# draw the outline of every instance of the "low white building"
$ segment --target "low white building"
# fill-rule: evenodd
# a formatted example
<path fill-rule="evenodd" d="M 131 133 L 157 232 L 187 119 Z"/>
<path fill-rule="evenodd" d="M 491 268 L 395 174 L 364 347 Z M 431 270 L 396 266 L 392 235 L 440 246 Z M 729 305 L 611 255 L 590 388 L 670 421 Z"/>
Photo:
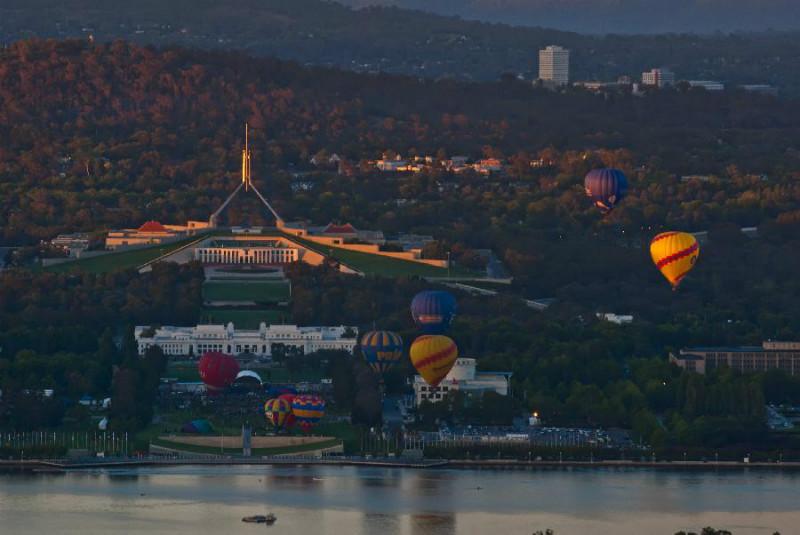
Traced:
<path fill-rule="evenodd" d="M 613 313 L 597 313 L 596 316 L 598 319 L 609 322 L 619 325 L 628 324 L 632 323 L 634 319 L 634 315 L 620 315 Z"/>
<path fill-rule="evenodd" d="M 198 325 L 194 327 L 184 327 L 168 326 L 159 327 L 137 326 L 134 333 L 140 355 L 144 355 L 148 348 L 154 346 L 160 347 L 165 355 L 175 356 L 200 355 L 208 351 L 217 351 L 236 356 L 245 353 L 260 356 L 271 356 L 275 345 L 299 349 L 305 354 L 323 350 L 344 350 L 352 352 L 357 343 L 358 331 L 356 327 L 341 326 L 325 327 L 314 326 L 304 327 L 293 325 L 268 325 L 261 323 L 258 330 L 235 329 L 232 322 L 225 325 Z"/>
<path fill-rule="evenodd" d="M 702 88 L 708 91 L 724 91 L 725 87 L 723 83 L 718 81 L 704 80 L 689 80 L 688 83 L 690 87 L 695 88 Z"/>
<path fill-rule="evenodd" d="M 420 375 L 415 375 L 413 384 L 416 406 L 420 405 L 422 401 L 437 402 L 445 398 L 449 392 L 458 390 L 470 394 L 482 394 L 488 391 L 493 391 L 503 396 L 508 395 L 512 372 L 482 372 L 476 371 L 476 359 L 463 357 L 457 359 L 452 369 L 441 383 L 435 387 L 429 386 Z"/>

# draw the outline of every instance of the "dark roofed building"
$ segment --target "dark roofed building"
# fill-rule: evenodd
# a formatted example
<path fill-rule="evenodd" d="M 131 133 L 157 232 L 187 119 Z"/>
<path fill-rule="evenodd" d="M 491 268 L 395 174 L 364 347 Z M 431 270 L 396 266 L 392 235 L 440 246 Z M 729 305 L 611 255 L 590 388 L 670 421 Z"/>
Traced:
<path fill-rule="evenodd" d="M 800 375 L 800 342 L 766 341 L 760 346 L 720 347 L 700 347 L 681 349 L 678 355 L 670 354 L 670 361 L 682 368 L 702 374 L 709 370 L 724 366 L 745 373 L 763 372 L 773 369 L 780 369 L 792 375 Z"/>

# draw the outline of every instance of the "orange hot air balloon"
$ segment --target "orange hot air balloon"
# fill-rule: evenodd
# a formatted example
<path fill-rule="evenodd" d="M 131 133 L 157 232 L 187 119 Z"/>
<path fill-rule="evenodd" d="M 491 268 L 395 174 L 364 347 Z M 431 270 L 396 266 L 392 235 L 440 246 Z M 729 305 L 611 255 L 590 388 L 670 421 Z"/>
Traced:
<path fill-rule="evenodd" d="M 430 386 L 436 386 L 442 381 L 452 368 L 458 356 L 458 350 L 454 341 L 448 337 L 440 335 L 423 335 L 416 339 L 411 346 L 410 351 L 411 362 L 422 377 Z"/>
<path fill-rule="evenodd" d="M 664 232 L 653 238 L 650 244 L 650 251 L 653 262 L 656 266 L 675 289 L 694 266 L 699 255 L 699 244 L 693 235 L 683 232 Z"/>

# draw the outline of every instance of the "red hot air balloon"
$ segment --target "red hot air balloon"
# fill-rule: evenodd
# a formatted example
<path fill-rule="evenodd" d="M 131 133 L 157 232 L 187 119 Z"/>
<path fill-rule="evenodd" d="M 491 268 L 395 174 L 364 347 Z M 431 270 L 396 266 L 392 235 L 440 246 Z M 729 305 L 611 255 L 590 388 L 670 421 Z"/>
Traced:
<path fill-rule="evenodd" d="M 236 378 L 239 371 L 239 366 L 234 357 L 218 352 L 211 351 L 204 354 L 199 361 L 198 368 L 201 379 L 207 387 L 209 391 L 218 391 L 223 390 L 231 385 Z"/>
<path fill-rule="evenodd" d="M 296 422 L 296 418 L 293 412 L 289 411 L 291 412 L 287 415 L 286 421 L 284 423 L 284 428 L 289 428 L 294 426 Z M 291 409 L 293 401 L 297 394 L 289 393 L 278 395 L 278 399 L 287 401 Z"/>

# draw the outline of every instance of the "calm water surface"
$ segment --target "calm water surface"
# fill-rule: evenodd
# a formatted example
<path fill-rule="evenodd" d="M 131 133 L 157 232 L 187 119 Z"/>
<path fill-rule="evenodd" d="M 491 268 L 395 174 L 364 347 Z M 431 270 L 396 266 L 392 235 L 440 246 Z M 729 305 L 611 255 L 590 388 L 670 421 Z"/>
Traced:
<path fill-rule="evenodd" d="M 735 534 L 800 534 L 800 474 L 757 471 L 725 472 L 672 472 L 625 469 L 508 471 L 405 470 L 340 467 L 314 467 L 216 466 L 83 471 L 63 474 L 0 474 L 0 534 L 61 534 L 104 535 L 115 532 L 129 534 L 231 534 L 248 533 L 376 535 L 525 534 L 552 527 L 558 535 L 586 534 L 611 535 L 672 534 L 681 529 L 695 529 L 708 525 L 727 528 Z M 241 523 L 241 517 L 273 511 L 279 519 L 273 527 Z"/>

